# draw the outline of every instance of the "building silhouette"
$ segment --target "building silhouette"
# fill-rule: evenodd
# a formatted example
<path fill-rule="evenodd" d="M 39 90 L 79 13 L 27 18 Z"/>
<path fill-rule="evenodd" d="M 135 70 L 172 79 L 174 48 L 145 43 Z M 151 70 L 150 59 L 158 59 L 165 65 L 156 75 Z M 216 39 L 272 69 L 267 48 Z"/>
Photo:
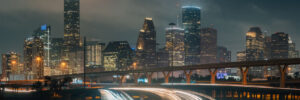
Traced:
<path fill-rule="evenodd" d="M 80 36 L 80 0 L 64 0 L 64 40 L 63 59 L 62 61 L 67 63 L 68 64 L 67 71 L 65 74 L 69 74 L 82 73 L 83 71 L 83 45 L 82 40 Z"/>
<path fill-rule="evenodd" d="M 140 68 L 156 67 L 157 62 L 156 49 L 156 32 L 152 18 L 147 17 L 147 18 L 144 19 L 144 23 L 142 28 L 140 31 L 137 42 L 136 49 L 136 55 L 135 62 L 137 63 L 137 67 Z"/>
<path fill-rule="evenodd" d="M 168 53 L 169 66 L 183 66 L 184 64 L 185 57 L 184 46 L 184 29 L 177 27 L 176 26 L 174 23 L 170 23 L 168 28 L 166 28 L 166 48 L 165 48 Z"/>
<path fill-rule="evenodd" d="M 264 35 L 262 33 L 261 29 L 258 27 L 251 27 L 247 33 L 246 34 L 246 60 L 249 61 L 264 60 Z M 249 74 L 253 76 L 254 77 L 256 77 L 260 78 L 264 77 L 264 68 L 263 66 L 261 67 L 254 67 L 249 69 Z"/>
<path fill-rule="evenodd" d="M 201 42 L 200 51 L 201 49 L 200 54 L 200 63 L 202 64 L 213 63 L 217 63 L 217 30 L 212 28 L 202 28 L 200 31 L 200 37 L 201 39 L 200 44 Z"/>
<path fill-rule="evenodd" d="M 105 49 L 103 51 L 103 59 L 105 71 L 125 70 L 130 68 L 132 65 L 133 61 L 132 57 L 133 55 L 133 51 L 130 47 L 129 43 L 126 41 L 112 41 L 114 42 L 109 42 Z"/>
<path fill-rule="evenodd" d="M 185 33 L 185 65 L 192 65 L 199 64 L 200 62 L 200 39 L 199 32 L 200 34 L 201 16 L 201 10 L 199 7 L 191 6 L 183 6 L 182 9 L 182 23 Z"/>
<path fill-rule="evenodd" d="M 85 44 L 86 52 L 86 67 L 98 67 L 103 66 L 103 56 L 102 51 L 103 51 L 105 47 L 105 43 L 101 43 L 97 41 L 87 41 L 86 46 Z"/>
<path fill-rule="evenodd" d="M 44 44 L 41 38 L 37 37 L 29 37 L 25 39 L 24 48 L 24 71 L 26 72 L 25 75 L 26 79 L 39 79 L 43 77 L 44 75 L 44 53 Z"/>

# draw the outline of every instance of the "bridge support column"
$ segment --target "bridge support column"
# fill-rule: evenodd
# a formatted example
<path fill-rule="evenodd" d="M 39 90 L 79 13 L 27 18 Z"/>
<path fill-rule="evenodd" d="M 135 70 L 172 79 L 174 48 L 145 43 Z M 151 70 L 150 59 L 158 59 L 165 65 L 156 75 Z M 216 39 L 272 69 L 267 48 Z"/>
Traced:
<path fill-rule="evenodd" d="M 211 81 L 210 79 L 211 84 L 215 84 L 216 83 L 216 79 L 215 79 L 217 71 L 218 71 L 217 68 L 213 69 L 208 68 L 210 69 L 209 70 L 211 77 Z"/>
<path fill-rule="evenodd" d="M 151 83 L 152 77 L 154 72 L 146 72 L 145 74 L 147 78 L 149 86 Z"/>
<path fill-rule="evenodd" d="M 187 73 L 187 70 L 184 70 L 184 73 L 186 77 L 186 83 L 191 83 L 191 79 L 192 71 L 194 70 L 189 70 Z"/>
<path fill-rule="evenodd" d="M 169 70 L 167 73 L 163 71 L 162 73 L 163 73 L 165 81 L 165 83 L 169 83 L 169 79 L 171 72 Z"/>
<path fill-rule="evenodd" d="M 119 80 L 120 84 L 123 85 L 121 84 L 126 83 L 126 75 L 120 75 Z"/>
<path fill-rule="evenodd" d="M 288 65 L 281 66 L 279 65 L 278 67 L 281 75 L 280 80 L 280 87 L 283 88 L 285 87 L 285 82 L 286 82 L 285 78 L 286 74 L 286 71 L 288 67 Z"/>
<path fill-rule="evenodd" d="M 133 73 L 133 76 L 135 84 L 138 84 L 138 78 L 140 77 L 140 73 Z"/>
<path fill-rule="evenodd" d="M 240 67 L 240 69 L 242 76 L 242 85 L 247 85 L 247 74 L 249 69 L 248 65 L 247 67 L 242 68 L 244 67 Z"/>

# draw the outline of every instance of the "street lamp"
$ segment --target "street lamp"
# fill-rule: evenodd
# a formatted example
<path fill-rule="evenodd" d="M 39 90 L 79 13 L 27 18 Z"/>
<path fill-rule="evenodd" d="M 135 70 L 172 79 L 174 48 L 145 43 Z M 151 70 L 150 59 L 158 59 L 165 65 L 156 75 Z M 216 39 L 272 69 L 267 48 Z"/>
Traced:
<path fill-rule="evenodd" d="M 38 73 L 38 78 L 39 80 L 42 76 L 42 71 L 43 71 L 41 67 L 42 67 L 41 64 L 42 58 L 38 56 L 35 58 L 37 64 L 38 70 L 37 75 Z"/>
<path fill-rule="evenodd" d="M 61 62 L 60 66 L 63 71 L 63 74 L 65 74 L 65 71 L 67 67 L 67 63 L 65 62 Z"/>
<path fill-rule="evenodd" d="M 12 66 L 12 70 L 11 68 L 12 72 L 11 73 L 13 77 L 12 76 L 13 80 L 12 78 L 13 81 L 17 70 L 16 67 L 17 61 L 16 60 L 12 60 L 11 62 Z M 9 74 L 9 76 L 10 76 L 10 75 Z"/>

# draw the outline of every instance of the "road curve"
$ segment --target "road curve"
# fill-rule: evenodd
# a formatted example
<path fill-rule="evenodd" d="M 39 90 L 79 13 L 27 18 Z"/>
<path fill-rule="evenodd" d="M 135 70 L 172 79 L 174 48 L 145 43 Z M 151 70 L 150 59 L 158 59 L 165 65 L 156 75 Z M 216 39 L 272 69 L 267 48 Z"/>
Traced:
<path fill-rule="evenodd" d="M 208 100 L 213 100 L 215 99 L 211 97 L 204 94 L 199 93 L 191 91 L 175 89 L 158 88 L 154 88 L 140 87 L 122 87 L 118 88 L 109 88 L 109 90 L 115 90 L 123 92 L 126 91 L 139 91 L 151 93 L 159 96 L 163 99 L 161 100 Z M 122 100 L 126 100 L 124 99 L 119 99 Z"/>

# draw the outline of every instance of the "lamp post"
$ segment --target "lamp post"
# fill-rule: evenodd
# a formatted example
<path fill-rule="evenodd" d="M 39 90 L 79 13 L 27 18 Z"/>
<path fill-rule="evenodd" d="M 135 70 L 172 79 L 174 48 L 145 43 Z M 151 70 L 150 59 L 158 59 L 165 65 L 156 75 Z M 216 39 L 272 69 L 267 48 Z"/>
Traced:
<path fill-rule="evenodd" d="M 16 68 L 17 61 L 16 60 L 12 60 L 11 63 L 12 64 L 11 72 L 9 76 L 12 75 L 13 77 L 12 77 L 13 79 L 12 80 L 14 80 L 14 76 L 16 76 L 14 75 L 15 74 L 15 72 L 17 69 Z M 13 75 L 12 75 L 13 74 Z"/>
<path fill-rule="evenodd" d="M 37 76 L 39 80 L 42 76 L 42 70 L 43 72 L 41 64 L 42 58 L 38 56 L 38 58 L 37 56 L 35 60 L 37 64 L 37 70 L 38 68 Z"/>
<path fill-rule="evenodd" d="M 62 70 L 62 74 L 66 74 L 67 64 L 66 62 L 61 62 L 60 66 Z"/>

